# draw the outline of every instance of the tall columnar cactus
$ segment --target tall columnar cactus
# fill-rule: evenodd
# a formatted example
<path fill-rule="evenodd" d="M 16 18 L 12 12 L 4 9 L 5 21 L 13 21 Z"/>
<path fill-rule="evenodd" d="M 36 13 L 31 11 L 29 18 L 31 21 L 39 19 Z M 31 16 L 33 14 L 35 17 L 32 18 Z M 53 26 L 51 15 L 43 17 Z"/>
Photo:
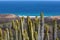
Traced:
<path fill-rule="evenodd" d="M 16 22 L 18 34 L 17 38 L 18 36 L 18 40 L 21 40 L 21 32 L 20 27 L 20 23 L 17 19 Z"/>
<path fill-rule="evenodd" d="M 57 21 L 55 20 L 53 20 L 53 40 L 56 40 L 57 36 Z"/>
<path fill-rule="evenodd" d="M 25 40 L 25 34 L 23 30 L 22 37 L 23 35 L 23 40 Z"/>
<path fill-rule="evenodd" d="M 12 27 L 14 30 L 14 34 L 15 32 L 15 22 L 16 21 L 12 20 Z M 13 39 L 15 40 L 15 34 L 12 35 L 14 35 Z"/>
<path fill-rule="evenodd" d="M 38 31 L 38 28 L 40 24 L 39 25 L 39 20 L 37 16 L 35 18 L 35 31 L 39 32 Z"/>
<path fill-rule="evenodd" d="M 49 40 L 49 27 L 48 25 L 46 29 L 47 31 L 46 30 L 47 35 L 47 40 Z"/>
<path fill-rule="evenodd" d="M 25 32 L 25 40 L 29 40 L 28 34 L 26 29 L 24 30 Z"/>
<path fill-rule="evenodd" d="M 27 33 L 27 31 L 25 29 L 23 32 L 23 37 L 24 39 L 22 40 L 29 40 Z"/>
<path fill-rule="evenodd" d="M 24 26 L 24 17 L 21 17 L 20 23 L 21 29 L 21 34 L 23 34 Z M 20 36 L 22 36 L 22 40 L 24 39 L 22 35 Z"/>
<path fill-rule="evenodd" d="M 4 40 L 3 39 L 2 29 L 0 27 L 0 40 Z"/>
<path fill-rule="evenodd" d="M 19 26 L 18 24 L 19 24 L 18 20 L 16 20 L 16 25 Z"/>
<path fill-rule="evenodd" d="M 41 36 L 40 36 L 41 34 L 40 34 L 40 25 L 39 25 L 39 27 L 38 27 L 38 40 L 40 40 L 41 39 Z M 40 24 L 40 23 L 39 23 Z"/>
<path fill-rule="evenodd" d="M 18 40 L 18 28 L 16 24 L 15 27 L 15 40 Z"/>
<path fill-rule="evenodd" d="M 9 33 L 10 35 L 10 40 L 13 40 L 13 35 L 12 30 L 11 28 L 9 32 L 11 33 Z"/>
<path fill-rule="evenodd" d="M 43 40 L 44 38 L 44 14 L 42 12 L 40 15 L 41 21 L 40 19 L 41 22 L 39 23 L 41 23 L 39 28 L 38 31 L 38 36 L 39 34 L 38 40 Z"/>
<path fill-rule="evenodd" d="M 20 29 L 20 25 L 18 20 L 16 20 L 16 24 L 18 28 L 19 29 Z"/>
<path fill-rule="evenodd" d="M 22 30 L 24 29 L 24 20 L 25 22 L 24 17 L 22 17 L 22 25 L 23 29 Z"/>
<path fill-rule="evenodd" d="M 32 22 L 33 29 L 34 33 L 36 31 L 35 28 L 35 23 Z"/>
<path fill-rule="evenodd" d="M 49 27 L 46 23 L 45 25 L 45 31 L 44 40 L 49 40 Z"/>
<path fill-rule="evenodd" d="M 31 33 L 30 38 L 32 40 L 34 40 L 34 35 L 32 23 L 30 20 L 30 27 L 29 25 L 30 35 Z"/>
<path fill-rule="evenodd" d="M 10 29 L 6 28 L 7 36 L 7 40 L 11 39 L 9 37 L 9 30 Z"/>
<path fill-rule="evenodd" d="M 13 19 L 12 21 L 12 26 L 14 30 L 15 28 L 15 23 Z"/>
<path fill-rule="evenodd" d="M 27 18 L 27 23 L 29 26 L 29 21 L 31 21 L 30 17 L 28 15 Z"/>
<path fill-rule="evenodd" d="M 27 31 L 29 39 L 30 40 L 30 29 L 29 31 L 30 23 L 29 25 L 30 20 L 31 20 L 29 16 L 27 16 L 27 28 L 26 26 L 27 30 Z"/>
<path fill-rule="evenodd" d="M 7 33 L 8 32 L 4 31 L 4 40 L 7 40 Z"/>
<path fill-rule="evenodd" d="M 15 38 L 13 39 L 18 40 L 18 20 L 16 20 L 16 24 L 13 19 L 12 24 L 12 26 L 14 30 L 15 34 Z"/>
<path fill-rule="evenodd" d="M 45 14 L 41 13 L 41 25 L 40 26 L 41 29 L 40 32 L 41 30 L 40 35 L 41 33 L 40 37 L 41 35 L 41 40 L 45 39 L 44 38 L 44 15 Z"/>
<path fill-rule="evenodd" d="M 26 37 L 26 40 L 29 40 L 29 37 Z"/>
<path fill-rule="evenodd" d="M 57 40 L 59 40 L 58 36 L 56 39 Z"/>
<path fill-rule="evenodd" d="M 24 18 L 23 16 L 21 19 L 21 25 L 22 31 L 23 33 L 23 28 Z"/>
<path fill-rule="evenodd" d="M 35 30 L 34 35 L 34 39 L 37 40 L 38 40 L 38 34 Z"/>
<path fill-rule="evenodd" d="M 18 40 L 22 40 L 22 36 L 21 29 L 19 29 L 18 32 Z"/>
<path fill-rule="evenodd" d="M 18 24 L 19 25 L 18 28 L 18 40 L 22 40 L 22 30 L 21 23 L 21 19 Z"/>

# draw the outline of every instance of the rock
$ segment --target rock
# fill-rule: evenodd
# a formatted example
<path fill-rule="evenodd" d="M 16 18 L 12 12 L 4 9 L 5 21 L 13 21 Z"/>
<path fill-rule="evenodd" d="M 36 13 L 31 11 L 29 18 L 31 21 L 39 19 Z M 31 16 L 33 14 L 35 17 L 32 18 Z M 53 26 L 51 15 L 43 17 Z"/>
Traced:
<path fill-rule="evenodd" d="M 59 20 L 60 18 L 60 16 L 51 16 L 50 18 Z"/>
<path fill-rule="evenodd" d="M 0 18 L 16 18 L 17 16 L 13 14 L 0 14 Z"/>
<path fill-rule="evenodd" d="M 13 14 L 0 14 L 0 23 L 9 22 L 16 19 L 18 16 L 17 16 Z"/>

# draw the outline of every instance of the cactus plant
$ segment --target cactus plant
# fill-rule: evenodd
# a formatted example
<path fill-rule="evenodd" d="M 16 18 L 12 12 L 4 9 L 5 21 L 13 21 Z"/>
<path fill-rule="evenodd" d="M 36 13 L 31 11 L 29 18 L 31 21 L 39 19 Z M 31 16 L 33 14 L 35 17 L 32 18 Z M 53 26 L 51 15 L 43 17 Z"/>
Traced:
<path fill-rule="evenodd" d="M 13 35 L 12 30 L 11 28 L 9 32 L 10 36 L 10 40 L 13 40 Z"/>
<path fill-rule="evenodd" d="M 35 31 L 39 32 L 38 31 L 38 27 L 40 24 L 39 25 L 39 20 L 37 16 L 35 18 Z"/>
<path fill-rule="evenodd" d="M 38 40 L 43 40 L 44 38 L 44 14 L 41 12 L 40 16 L 41 20 L 40 19 L 41 23 L 40 21 L 40 26 L 38 30 Z"/>
<path fill-rule="evenodd" d="M 26 39 L 24 40 L 29 40 L 28 34 L 26 29 L 24 30 L 25 32 L 25 37 Z"/>
<path fill-rule="evenodd" d="M 56 39 L 57 40 L 59 40 L 58 36 Z"/>
<path fill-rule="evenodd" d="M 31 20 L 30 23 L 30 28 L 29 26 L 30 34 L 31 34 L 30 37 L 31 40 L 34 40 L 34 34 L 32 24 Z"/>
<path fill-rule="evenodd" d="M 4 29 L 4 40 L 7 40 L 7 33 Z"/>
<path fill-rule="evenodd" d="M 11 39 L 9 37 L 9 30 L 10 29 L 6 28 L 7 36 L 7 40 Z"/>
<path fill-rule="evenodd" d="M 24 17 L 21 17 L 20 24 L 21 30 L 21 34 L 22 40 L 23 40 L 23 36 L 22 36 L 24 28 L 23 23 L 24 25 Z"/>
<path fill-rule="evenodd" d="M 3 39 L 2 29 L 0 27 L 0 40 L 4 40 Z"/>
<path fill-rule="evenodd" d="M 38 34 L 35 30 L 34 35 L 35 40 L 38 40 Z"/>
<path fill-rule="evenodd" d="M 53 20 L 53 40 L 56 40 L 57 36 L 57 21 L 55 20 Z"/>
<path fill-rule="evenodd" d="M 49 40 L 49 27 L 46 23 L 45 25 L 45 31 L 44 40 Z"/>
<path fill-rule="evenodd" d="M 18 29 L 16 25 L 15 28 L 15 40 L 18 40 Z"/>

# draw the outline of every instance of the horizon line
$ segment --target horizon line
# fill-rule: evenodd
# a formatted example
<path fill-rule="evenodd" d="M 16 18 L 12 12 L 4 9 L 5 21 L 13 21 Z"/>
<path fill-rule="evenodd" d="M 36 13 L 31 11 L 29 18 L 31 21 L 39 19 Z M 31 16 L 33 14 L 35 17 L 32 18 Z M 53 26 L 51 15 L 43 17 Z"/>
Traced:
<path fill-rule="evenodd" d="M 52 0 L 51 1 L 50 0 L 48 2 L 53 2 L 54 0 Z M 60 2 L 60 0 L 59 1 L 55 0 L 55 2 Z M 9 0 L 9 1 L 13 1 L 13 0 Z M 33 0 L 31 0 L 32 2 L 34 2 Z M 3 1 L 3 0 L 0 0 L 0 1 Z M 44 2 L 45 0 L 41 2 Z M 19 0 L 17 0 L 18 1 L 20 2 Z M 35 0 L 37 2 L 37 0 Z M 38 2 L 40 2 L 39 0 Z M 30 1 L 30 0 L 27 1 Z M 4 1 L 5 1 L 5 0 Z M 6 0 L 7 1 L 7 0 Z M 15 0 L 16 1 L 16 0 Z"/>

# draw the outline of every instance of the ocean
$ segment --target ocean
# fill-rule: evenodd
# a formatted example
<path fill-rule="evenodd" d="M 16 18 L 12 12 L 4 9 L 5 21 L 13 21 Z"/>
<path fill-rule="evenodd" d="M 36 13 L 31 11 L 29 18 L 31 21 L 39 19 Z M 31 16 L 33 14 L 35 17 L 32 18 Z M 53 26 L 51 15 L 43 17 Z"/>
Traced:
<path fill-rule="evenodd" d="M 42 12 L 43 12 L 45 16 L 60 16 L 60 2 L 58 1 L 0 1 L 0 14 L 13 14 L 21 16 L 39 16 L 41 11 Z"/>

